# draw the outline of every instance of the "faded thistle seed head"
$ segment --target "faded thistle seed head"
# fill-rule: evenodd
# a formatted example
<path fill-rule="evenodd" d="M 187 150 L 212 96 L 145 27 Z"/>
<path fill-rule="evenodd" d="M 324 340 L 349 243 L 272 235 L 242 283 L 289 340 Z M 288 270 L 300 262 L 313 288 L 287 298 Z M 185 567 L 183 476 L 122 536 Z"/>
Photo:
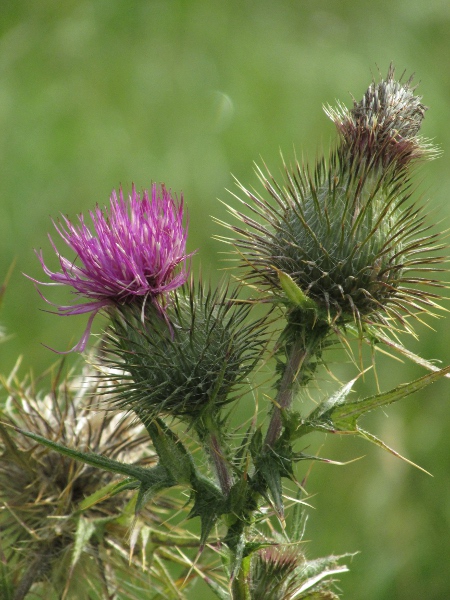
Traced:
<path fill-rule="evenodd" d="M 165 321 L 150 305 L 144 316 L 132 307 L 126 307 L 113 318 L 111 329 L 108 334 L 108 364 L 119 372 L 114 387 L 115 404 L 122 409 L 136 413 L 142 420 L 164 415 L 178 417 L 198 418 L 205 412 L 215 413 L 223 406 L 239 397 L 240 385 L 254 368 L 260 358 L 266 343 L 265 320 L 247 321 L 252 305 L 236 302 L 237 291 L 228 290 L 228 286 L 213 290 L 200 284 L 196 287 L 192 281 L 188 284 L 177 290 L 172 303 L 167 308 Z"/>
<path fill-rule="evenodd" d="M 244 227 L 230 226 L 240 237 L 232 241 L 242 259 L 241 265 L 245 272 L 245 279 L 268 291 L 272 300 L 284 302 L 290 307 L 289 316 L 294 312 L 313 323 L 320 321 L 339 326 L 349 322 L 388 324 L 395 319 L 408 329 L 405 316 L 433 308 L 438 297 L 429 288 L 440 284 L 429 276 L 443 259 L 434 253 L 443 247 L 424 221 L 423 208 L 410 204 L 410 183 L 406 169 L 396 169 L 397 165 L 417 156 L 422 143 L 416 135 L 421 122 L 422 106 L 409 87 L 394 81 L 391 67 L 387 80 L 370 87 L 363 102 L 357 105 L 349 115 L 340 144 L 327 161 L 320 159 L 312 170 L 297 163 L 289 169 L 285 164 L 284 181 L 280 184 L 268 173 L 258 169 L 258 175 L 265 192 L 261 195 L 238 184 L 247 201 L 240 200 L 246 209 L 245 213 L 230 209 L 232 214 L 243 223 Z M 295 301 L 296 294 L 286 293 L 288 283 L 297 289 L 299 301 Z M 394 154 L 401 145 L 407 139 L 409 150 Z"/>
<path fill-rule="evenodd" d="M 120 481 L 117 476 L 73 460 L 48 449 L 4 424 L 9 424 L 80 451 L 94 452 L 116 460 L 147 466 L 155 465 L 156 457 L 149 448 L 148 435 L 133 419 L 120 417 L 99 409 L 103 398 L 98 395 L 98 381 L 91 370 L 85 369 L 82 376 L 60 382 L 58 373 L 47 394 L 38 392 L 33 381 L 16 381 L 13 376 L 2 382 L 6 395 L 0 407 L 0 503 L 1 556 L 0 598 L 24 598 L 30 592 L 47 599 L 114 598 L 121 600 L 141 599 L 150 586 L 163 595 L 167 593 L 168 572 L 152 534 L 167 518 L 169 510 L 181 508 L 167 500 L 143 509 L 137 519 L 134 513 L 134 490 L 110 496 L 105 486 L 111 486 Z M 175 547 L 178 540 L 187 540 L 174 525 L 169 534 L 170 542 Z M 158 533 L 162 546 L 167 529 Z"/>

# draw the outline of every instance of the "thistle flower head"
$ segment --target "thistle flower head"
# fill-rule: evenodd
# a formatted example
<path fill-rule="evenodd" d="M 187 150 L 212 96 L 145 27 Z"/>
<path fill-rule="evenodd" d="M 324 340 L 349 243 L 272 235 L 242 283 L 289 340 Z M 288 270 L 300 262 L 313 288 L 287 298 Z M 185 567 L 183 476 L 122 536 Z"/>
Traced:
<path fill-rule="evenodd" d="M 410 90 L 394 81 L 392 71 L 381 87 L 369 88 L 367 104 L 383 107 L 385 129 L 374 130 L 375 114 L 364 112 L 358 104 L 351 116 L 354 126 L 349 127 L 342 143 L 347 146 L 344 152 L 341 147 L 331 154 L 329 161 L 319 160 L 312 171 L 297 162 L 293 168 L 285 167 L 284 181 L 279 185 L 269 172 L 257 171 L 265 191 L 262 195 L 238 185 L 248 201 L 240 200 L 245 207 L 245 213 L 230 208 L 232 214 L 243 223 L 245 227 L 229 226 L 240 238 L 231 241 L 241 257 L 246 279 L 269 291 L 273 299 L 284 302 L 299 315 L 311 314 L 310 323 L 320 321 L 340 325 L 353 321 L 359 325 L 363 322 L 389 324 L 392 317 L 408 329 L 404 316 L 431 309 L 439 296 L 430 291 L 430 286 L 440 285 L 428 275 L 443 258 L 433 255 L 441 246 L 424 221 L 422 210 L 409 203 L 410 183 L 406 170 L 379 167 L 392 159 L 393 151 L 400 143 L 396 132 L 403 122 L 402 136 L 412 140 L 420 124 L 419 115 L 422 109 Z M 370 123 L 364 148 L 368 147 L 370 135 L 385 136 L 385 140 L 376 150 L 377 160 L 361 160 L 364 123 Z M 385 97 L 390 89 L 396 102 L 387 102 Z M 407 157 L 404 151 L 398 161 Z"/>
<path fill-rule="evenodd" d="M 113 319 L 109 341 L 110 365 L 119 370 L 114 389 L 117 405 L 123 409 L 135 412 L 139 417 L 150 419 L 159 415 L 196 418 L 208 409 L 214 413 L 224 405 L 236 399 L 240 385 L 255 366 L 265 346 L 265 319 L 247 322 L 251 305 L 236 302 L 236 292 L 229 290 L 227 286 L 212 290 L 200 284 L 196 287 L 192 281 L 177 290 L 172 303 L 166 310 L 170 328 L 150 306 L 142 322 L 141 315 L 131 307 L 125 307 L 120 316 Z"/>
<path fill-rule="evenodd" d="M 61 224 L 54 224 L 59 235 L 75 254 L 75 258 L 69 259 L 62 256 L 49 236 L 52 245 L 59 259 L 60 271 L 53 272 L 45 264 L 42 253 L 37 254 L 43 269 L 53 283 L 35 282 L 44 285 L 60 284 L 70 286 L 75 294 L 85 298 L 89 302 L 67 306 L 58 306 L 58 312 L 62 315 L 72 315 L 92 312 L 88 328 L 79 344 L 74 348 L 81 351 L 85 348 L 92 319 L 99 310 L 105 307 L 134 303 L 151 302 L 163 313 L 167 299 L 167 294 L 185 282 L 187 277 L 186 250 L 187 227 L 183 222 L 184 213 L 183 198 L 179 204 L 164 186 L 152 185 L 151 196 L 146 189 L 141 197 L 133 185 L 131 196 L 125 199 L 121 188 L 118 197 L 114 190 L 111 196 L 109 210 L 98 207 L 89 213 L 93 224 L 93 230 L 85 222 L 84 215 L 79 215 L 77 226 L 64 216 Z"/>
<path fill-rule="evenodd" d="M 155 456 L 148 448 L 148 436 L 135 420 L 99 411 L 98 381 L 87 368 L 82 376 L 62 383 L 55 380 L 49 393 L 38 393 L 33 382 L 18 382 L 12 379 L 2 382 L 8 396 L 0 413 L 0 526 L 2 533 L 2 557 L 6 562 L 6 575 L 0 580 L 0 597 L 11 597 L 3 586 L 11 586 L 21 599 L 30 590 L 39 596 L 65 598 L 80 597 L 98 600 L 107 597 L 138 599 L 149 586 L 149 573 L 144 573 L 142 561 L 132 551 L 139 550 L 145 565 L 148 550 L 156 557 L 159 551 L 153 540 L 146 549 L 146 540 L 151 540 L 151 530 L 167 518 L 170 502 L 144 507 L 139 518 L 135 521 L 132 499 L 134 491 L 108 496 L 107 486 L 113 486 L 115 476 L 107 471 L 101 471 L 56 453 L 4 425 L 9 424 L 78 450 L 93 452 L 117 460 L 151 466 L 157 462 Z M 164 593 L 168 574 L 160 562 L 164 574 L 159 573 L 157 565 L 151 568 L 152 586 L 157 589 Z M 130 544 L 126 543 L 134 520 L 135 528 Z M 176 544 L 178 529 L 172 530 L 172 542 Z M 165 534 L 163 529 L 158 536 L 162 541 Z"/>
<path fill-rule="evenodd" d="M 360 102 L 355 101 L 351 111 L 339 103 L 337 110 L 329 106 L 324 110 L 335 124 L 341 137 L 343 151 L 347 151 L 357 160 L 373 161 L 385 168 L 390 166 L 405 167 L 413 160 L 432 156 L 434 152 L 432 145 L 425 139 L 418 135 L 427 107 L 422 104 L 422 97 L 414 95 L 415 87 L 411 87 L 412 76 L 405 82 L 395 80 L 395 68 L 391 63 L 386 78 L 377 83 L 373 81 Z"/>

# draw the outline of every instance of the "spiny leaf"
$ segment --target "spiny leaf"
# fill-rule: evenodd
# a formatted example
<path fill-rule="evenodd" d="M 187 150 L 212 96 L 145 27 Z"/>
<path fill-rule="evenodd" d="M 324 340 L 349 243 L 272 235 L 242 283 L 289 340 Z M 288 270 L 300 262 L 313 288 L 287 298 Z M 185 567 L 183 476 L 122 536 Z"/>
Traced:
<path fill-rule="evenodd" d="M 328 414 L 338 426 L 338 428 L 354 428 L 358 419 L 364 414 L 382 406 L 391 404 L 415 392 L 420 390 L 441 378 L 450 372 L 450 366 L 436 372 L 425 375 L 409 383 L 401 384 L 392 390 L 359 400 L 338 405 L 331 409 Z"/>
<path fill-rule="evenodd" d="M 431 371 L 435 372 L 439 372 L 439 367 L 427 360 L 419 356 L 407 349 L 402 345 L 393 341 L 389 337 L 385 336 L 378 332 L 373 334 L 376 341 L 379 341 L 383 343 L 392 348 L 417 364 Z M 446 373 L 445 377 L 450 378 L 450 373 Z"/>
<path fill-rule="evenodd" d="M 92 507 L 96 504 L 124 491 L 137 488 L 139 484 L 137 480 L 133 478 L 128 478 L 120 482 L 113 481 L 109 483 L 83 499 L 78 506 L 81 511 L 86 510 Z"/>
<path fill-rule="evenodd" d="M 334 568 L 329 568 L 324 570 L 317 575 L 306 580 L 297 591 L 296 597 L 300 597 L 299 594 L 303 593 L 312 588 L 321 581 L 325 578 L 330 577 L 337 574 L 344 573 L 349 571 L 349 569 L 346 565 L 342 565 Z M 309 598 L 314 599 L 312 598 L 316 597 L 315 593 L 313 596 L 300 596 L 306 600 Z"/>
<path fill-rule="evenodd" d="M 417 468 L 427 474 L 431 476 L 433 475 L 420 466 L 406 458 L 390 447 L 381 440 L 369 432 L 365 431 L 358 427 L 357 430 L 357 434 L 367 440 L 392 454 L 393 455 L 407 463 Z"/>
<path fill-rule="evenodd" d="M 283 493 L 281 477 L 282 477 L 279 461 L 274 458 L 276 457 L 269 455 L 263 455 L 261 460 L 258 461 L 257 468 L 266 483 L 272 497 L 277 514 L 281 522 L 284 523 L 284 512 Z"/>
<path fill-rule="evenodd" d="M 158 465 L 153 469 L 154 480 L 147 482 L 142 482 L 139 488 L 138 498 L 137 498 L 135 510 L 136 516 L 146 504 L 160 491 L 172 487 L 177 484 L 177 483 L 163 466 Z"/>
<path fill-rule="evenodd" d="M 179 484 L 190 484 L 194 473 L 194 464 L 190 454 L 183 445 L 179 438 L 168 428 L 162 420 L 158 419 L 154 419 L 149 423 L 144 424 L 151 438 L 162 465 Z"/>
<path fill-rule="evenodd" d="M 294 305 L 303 309 L 312 309 L 317 310 L 317 304 L 303 292 L 303 291 L 295 282 L 290 275 L 274 267 L 273 267 L 277 274 L 282 288 L 286 295 L 290 303 L 294 304 Z"/>
<path fill-rule="evenodd" d="M 332 411 L 338 406 L 342 405 L 351 391 L 356 381 L 359 379 L 360 375 L 350 381 L 346 384 L 339 390 L 329 398 L 319 405 L 307 419 L 312 420 L 319 419 L 323 415 Z"/>
<path fill-rule="evenodd" d="M 32 456 L 32 452 L 20 450 L 8 433 L 4 425 L 0 423 L 0 436 L 5 447 L 5 451 L 3 455 L 3 459 L 7 457 L 14 462 L 20 467 L 31 473 L 35 473 L 35 461 Z"/>
<path fill-rule="evenodd" d="M 359 428 L 358 421 L 361 416 L 377 408 L 391 404 L 427 386 L 450 373 L 450 366 L 435 372 L 428 374 L 409 383 L 402 384 L 391 390 L 366 398 L 350 402 L 345 402 L 345 394 L 338 403 L 331 403 L 331 407 L 327 410 L 316 409 L 303 423 L 300 429 L 305 433 L 315 429 L 340 434 L 355 434 L 375 444 L 423 471 L 428 472 L 402 456 L 372 434 Z"/>
<path fill-rule="evenodd" d="M 2 560 L 0 563 L 0 597 L 6 600 L 13 600 L 14 593 L 15 593 L 13 584 L 10 580 L 10 572 L 7 565 Z"/>
<path fill-rule="evenodd" d="M 209 577 L 206 577 L 200 569 L 195 569 L 196 572 L 203 580 L 213 592 L 220 600 L 230 600 L 230 596 L 228 591 L 224 589 L 216 582 Z"/>
<path fill-rule="evenodd" d="M 225 500 L 219 488 L 208 479 L 201 475 L 197 475 L 192 483 L 193 487 L 194 504 L 188 518 L 200 517 L 201 525 L 200 550 L 202 550 L 206 542 L 208 536 L 220 515 L 224 513 L 225 509 Z"/>
<path fill-rule="evenodd" d="M 71 563 L 71 570 L 73 570 L 81 556 L 83 554 L 87 547 L 91 538 L 96 530 L 95 520 L 87 519 L 81 516 L 80 516 L 78 520 L 76 534 L 75 532 L 74 545 Z"/>
<path fill-rule="evenodd" d="M 129 465 L 94 453 L 77 451 L 58 443 L 47 439 L 42 436 L 5 423 L 5 425 L 12 428 L 23 435 L 65 456 L 84 463 L 110 472 L 117 473 L 134 478 L 140 481 L 149 482 L 152 478 L 154 469 L 143 468 L 136 465 Z"/>

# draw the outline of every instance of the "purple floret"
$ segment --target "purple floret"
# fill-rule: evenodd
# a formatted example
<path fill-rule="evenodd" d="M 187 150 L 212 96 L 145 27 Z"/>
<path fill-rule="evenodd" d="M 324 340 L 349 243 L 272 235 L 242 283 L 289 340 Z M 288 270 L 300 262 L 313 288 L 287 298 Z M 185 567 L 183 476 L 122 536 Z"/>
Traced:
<path fill-rule="evenodd" d="M 54 227 L 65 242 L 76 254 L 76 259 L 71 261 L 61 255 L 49 234 L 50 241 L 60 261 L 61 271 L 53 272 L 45 265 L 42 252 L 36 253 L 44 271 L 54 283 L 34 281 L 42 285 L 62 284 L 71 286 L 75 293 L 87 298 L 91 302 L 58 307 L 58 313 L 65 316 L 92 312 L 85 333 L 73 350 L 81 351 L 85 348 L 93 318 L 99 310 L 107 306 L 130 303 L 138 300 L 152 302 L 163 314 L 167 293 L 184 284 L 188 275 L 186 248 L 187 226 L 183 224 L 184 210 L 183 197 L 178 203 L 165 187 L 153 184 L 150 199 L 148 191 L 144 190 L 142 199 L 133 184 L 132 193 L 125 201 L 121 188 L 118 197 L 114 189 L 111 196 L 109 210 L 96 207 L 95 211 L 90 211 L 94 232 L 86 225 L 82 214 L 78 216 L 79 223 L 75 225 L 63 215 L 63 222 Z M 78 260 L 83 264 L 76 266 Z"/>

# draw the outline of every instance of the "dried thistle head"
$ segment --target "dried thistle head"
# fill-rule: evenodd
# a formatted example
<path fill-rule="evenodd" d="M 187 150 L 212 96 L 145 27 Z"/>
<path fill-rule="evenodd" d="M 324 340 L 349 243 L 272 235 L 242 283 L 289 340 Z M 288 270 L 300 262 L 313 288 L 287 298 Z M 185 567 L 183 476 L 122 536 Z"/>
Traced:
<path fill-rule="evenodd" d="M 117 380 L 114 384 L 115 403 L 119 408 L 136 413 L 140 418 L 151 419 L 157 416 L 169 416 L 196 419 L 206 412 L 215 413 L 226 404 L 236 399 L 240 393 L 240 385 L 257 364 L 266 345 L 265 320 L 248 321 L 251 305 L 236 301 L 237 291 L 229 289 L 227 285 L 214 290 L 201 284 L 195 286 L 191 278 L 190 283 L 176 291 L 173 301 L 167 309 L 167 321 L 163 320 L 150 306 L 143 319 L 140 312 L 127 308 L 121 312 L 121 317 L 113 319 L 109 339 L 107 364 L 118 370 Z"/>
<path fill-rule="evenodd" d="M 111 495 L 109 490 L 117 481 L 111 473 L 102 471 L 60 455 L 38 444 L 3 424 L 15 426 L 76 449 L 101 454 L 108 457 L 145 466 L 156 462 L 146 434 L 137 422 L 100 409 L 97 379 L 90 370 L 85 370 L 81 376 L 61 383 L 55 378 L 50 391 L 39 393 L 32 381 L 19 382 L 11 378 L 3 383 L 7 396 L 0 414 L 0 526 L 2 533 L 1 552 L 7 565 L 0 582 L 0 597 L 23 598 L 29 591 L 47 598 L 65 599 L 87 597 L 98 600 L 105 598 L 138 599 L 149 586 L 173 597 L 167 590 L 169 580 L 159 552 L 161 546 L 176 546 L 177 541 L 186 544 L 186 534 L 181 535 L 178 529 L 160 526 L 174 507 L 168 499 L 144 509 L 136 521 L 134 513 L 134 492 Z M 190 541 L 194 547 L 199 541 L 194 539 Z M 135 525 L 130 539 L 130 529 Z M 153 529 L 161 529 L 157 535 Z"/>
<path fill-rule="evenodd" d="M 365 322 L 392 326 L 392 318 L 409 329 L 405 316 L 432 309 L 438 296 L 429 289 L 440 284 L 429 275 L 443 259 L 435 253 L 443 247 L 425 222 L 423 208 L 409 203 L 411 191 L 408 170 L 396 168 L 421 153 L 419 140 L 416 136 L 421 121 L 422 105 L 407 85 L 393 81 L 394 71 L 390 69 L 388 79 L 377 86 L 370 86 L 366 99 L 349 113 L 339 146 L 330 156 L 329 161 L 319 160 L 312 171 L 298 162 L 292 167 L 284 166 L 284 180 L 280 185 L 269 173 L 258 169 L 258 175 L 264 189 L 263 195 L 238 185 L 248 200 L 241 200 L 246 212 L 229 209 L 245 226 L 229 226 L 240 238 L 230 240 L 240 255 L 245 279 L 268 291 L 274 299 L 294 308 L 283 280 L 287 278 L 305 300 L 297 304 L 315 314 L 311 320 L 339 326 L 354 321 L 359 325 Z"/>

